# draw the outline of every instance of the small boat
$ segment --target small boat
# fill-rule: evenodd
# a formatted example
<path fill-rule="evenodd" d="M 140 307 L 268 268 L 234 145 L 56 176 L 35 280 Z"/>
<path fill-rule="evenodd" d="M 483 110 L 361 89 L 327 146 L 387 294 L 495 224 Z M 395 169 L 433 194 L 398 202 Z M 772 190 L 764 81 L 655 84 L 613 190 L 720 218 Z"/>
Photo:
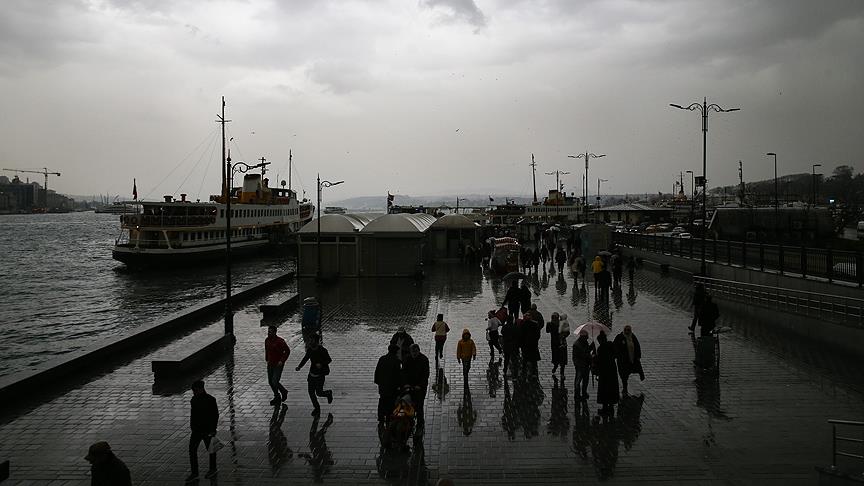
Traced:
<path fill-rule="evenodd" d="M 324 208 L 323 212 L 326 214 L 346 214 L 347 210 L 343 207 L 329 206 Z"/>

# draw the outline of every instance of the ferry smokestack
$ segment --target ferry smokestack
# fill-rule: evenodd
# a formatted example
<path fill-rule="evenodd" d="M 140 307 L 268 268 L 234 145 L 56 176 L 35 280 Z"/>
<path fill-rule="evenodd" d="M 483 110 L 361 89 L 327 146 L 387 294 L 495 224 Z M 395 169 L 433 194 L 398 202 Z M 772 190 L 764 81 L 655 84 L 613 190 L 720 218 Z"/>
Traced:
<path fill-rule="evenodd" d="M 186 202 L 186 200 L 187 194 L 183 193 L 181 193 L 181 202 Z"/>
<path fill-rule="evenodd" d="M 173 202 L 172 201 L 172 196 L 170 195 L 165 195 L 164 198 L 164 202 L 169 203 Z"/>

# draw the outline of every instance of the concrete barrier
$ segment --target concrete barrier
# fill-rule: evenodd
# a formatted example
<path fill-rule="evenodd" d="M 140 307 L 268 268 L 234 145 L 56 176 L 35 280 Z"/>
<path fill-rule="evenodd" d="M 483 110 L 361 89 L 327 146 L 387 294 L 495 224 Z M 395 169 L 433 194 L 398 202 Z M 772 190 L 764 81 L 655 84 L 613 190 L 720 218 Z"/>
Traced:
<path fill-rule="evenodd" d="M 293 309 L 299 305 L 300 299 L 299 293 L 293 295 L 285 300 L 274 304 L 264 304 L 259 306 L 259 309 L 262 313 L 264 320 L 272 319 Z"/>
<path fill-rule="evenodd" d="M 28 370 L 0 378 L 0 403 L 13 403 L 29 392 L 46 390 L 49 385 L 67 377 L 102 367 L 128 357 L 159 340 L 200 324 L 202 320 L 224 311 L 225 298 L 216 298 L 199 304 L 155 322 L 141 326 L 126 334 L 100 341 L 100 345 L 88 348 L 45 363 L 33 370 Z M 239 304 L 258 296 L 288 282 L 294 278 L 294 273 L 288 273 L 260 284 L 243 289 L 232 296 L 232 303 Z"/>
<path fill-rule="evenodd" d="M 234 346 L 235 338 L 229 335 L 222 335 L 215 339 L 210 335 L 206 340 L 202 339 L 192 343 L 189 347 L 185 347 L 169 354 L 165 354 L 159 359 L 154 359 L 150 364 L 156 380 L 179 378 L 206 363 L 210 362 L 212 357 L 219 355 Z"/>

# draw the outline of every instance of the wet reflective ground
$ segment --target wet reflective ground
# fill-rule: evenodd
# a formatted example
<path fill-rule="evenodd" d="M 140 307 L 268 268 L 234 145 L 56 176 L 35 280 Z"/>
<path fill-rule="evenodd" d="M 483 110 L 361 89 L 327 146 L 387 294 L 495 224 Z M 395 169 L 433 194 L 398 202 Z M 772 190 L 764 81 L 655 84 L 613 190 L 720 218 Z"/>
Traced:
<path fill-rule="evenodd" d="M 335 390 L 334 404 L 322 403 L 322 415 L 314 419 L 306 392 L 306 371 L 293 371 L 303 354 L 297 315 L 289 315 L 280 329 L 293 349 L 282 380 L 290 392 L 285 408 L 271 406 L 263 360 L 263 332 L 255 306 L 244 308 L 237 316 L 238 344 L 231 355 L 202 373 L 220 408 L 219 435 L 227 445 L 218 455 L 219 475 L 214 484 L 431 484 L 445 476 L 461 484 L 611 483 L 712 484 L 814 484 L 814 466 L 830 462 L 830 418 L 863 419 L 860 364 L 778 334 L 758 330 L 758 323 L 721 322 L 735 330 L 722 335 L 720 378 L 699 372 L 692 367 L 693 347 L 685 329 L 690 321 L 688 286 L 646 271 L 612 295 L 608 305 L 598 304 L 589 283 L 584 292 L 571 276 L 548 272 L 531 279 L 536 304 L 547 319 L 553 311 L 568 313 L 572 327 L 588 319 L 604 320 L 617 332 L 629 323 L 641 341 L 646 381 L 631 378 L 630 396 L 617 406 L 613 416 L 599 416 L 593 384 L 588 402 L 575 402 L 572 365 L 561 379 L 552 376 L 548 335 L 542 335 L 539 377 L 505 381 L 499 361 L 491 360 L 484 336 L 485 314 L 503 300 L 505 286 L 497 279 L 458 264 L 434 267 L 424 282 L 405 280 L 345 280 L 320 290 L 325 315 L 324 342 L 334 359 L 326 387 Z M 0 458 L 12 460 L 13 479 L 44 481 L 58 479 L 86 485 L 88 466 L 82 458 L 90 442 L 105 439 L 129 466 L 137 484 L 180 484 L 188 471 L 188 393 L 178 384 L 153 388 L 149 357 L 140 357 L 100 377 L 62 389 L 42 403 L 5 413 L 0 430 Z M 394 330 L 404 325 L 431 358 L 434 346 L 429 328 L 440 311 L 453 330 L 446 346 L 442 382 L 427 393 L 425 434 L 407 450 L 385 450 L 380 446 L 376 418 L 377 395 L 372 373 Z M 456 338 L 464 326 L 471 330 L 479 351 L 466 384 L 455 360 Z M 168 347 L 183 347 L 203 335 L 217 335 L 221 325 L 216 323 Z M 313 283 L 303 281 L 303 296 L 317 294 Z"/>

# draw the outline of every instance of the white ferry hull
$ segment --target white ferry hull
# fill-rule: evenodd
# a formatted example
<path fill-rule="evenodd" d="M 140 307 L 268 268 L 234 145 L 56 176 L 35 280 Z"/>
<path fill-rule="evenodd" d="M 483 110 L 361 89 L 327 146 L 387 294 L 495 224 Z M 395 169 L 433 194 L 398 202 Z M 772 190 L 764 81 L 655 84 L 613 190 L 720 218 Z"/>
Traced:
<path fill-rule="evenodd" d="M 130 267 L 141 268 L 160 268 L 165 267 L 188 266 L 225 259 L 226 246 L 224 243 L 190 248 L 167 249 L 163 248 L 155 248 L 115 247 L 112 252 L 112 257 Z M 258 240 L 256 241 L 232 242 L 231 249 L 232 257 L 239 257 L 259 255 L 267 250 L 270 245 L 268 240 Z"/>

